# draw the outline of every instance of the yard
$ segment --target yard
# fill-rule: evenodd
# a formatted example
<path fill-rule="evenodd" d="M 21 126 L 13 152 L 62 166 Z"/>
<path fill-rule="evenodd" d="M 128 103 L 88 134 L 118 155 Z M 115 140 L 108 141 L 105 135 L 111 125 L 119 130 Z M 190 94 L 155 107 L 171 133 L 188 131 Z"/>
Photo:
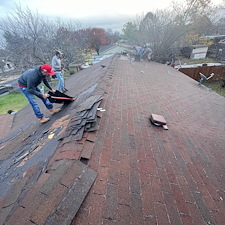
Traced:
<path fill-rule="evenodd" d="M 214 59 L 210 58 L 200 59 L 189 59 L 182 57 L 180 57 L 179 60 L 176 61 L 176 65 L 182 64 L 183 65 L 187 64 L 188 65 L 195 64 L 212 63 L 220 63 L 224 64 L 224 61 L 218 61 Z M 203 83 L 203 85 L 207 87 L 212 89 L 212 91 L 213 91 L 224 97 L 225 97 L 225 87 L 221 87 L 221 83 L 223 83 L 219 80 L 209 80 Z"/>
<path fill-rule="evenodd" d="M 208 80 L 207 82 L 203 83 L 206 87 L 210 88 L 217 93 L 222 96 L 225 97 L 225 87 L 221 87 L 221 81 L 215 80 Z"/>
<path fill-rule="evenodd" d="M 0 107 L 0 114 L 7 114 L 8 110 L 18 111 L 19 110 L 26 106 L 28 103 L 27 99 L 19 92 L 16 91 L 2 97 L 1 96 Z"/>

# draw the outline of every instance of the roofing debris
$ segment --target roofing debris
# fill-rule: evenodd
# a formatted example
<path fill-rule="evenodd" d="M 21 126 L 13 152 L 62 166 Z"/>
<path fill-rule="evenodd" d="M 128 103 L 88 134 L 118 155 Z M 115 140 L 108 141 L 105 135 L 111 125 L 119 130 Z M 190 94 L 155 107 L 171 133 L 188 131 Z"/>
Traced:
<path fill-rule="evenodd" d="M 31 167 L 38 163 L 43 164 L 43 169 L 47 163 L 49 158 L 51 157 L 55 150 L 58 144 L 59 144 L 57 138 L 48 139 L 49 135 L 53 132 L 56 137 L 58 133 L 59 134 L 63 127 L 58 128 L 53 130 L 44 131 L 41 133 L 37 133 L 29 138 L 28 142 L 24 142 L 22 146 L 16 149 L 15 153 L 11 155 L 8 159 L 3 161 L 1 165 L 0 174 L 1 183 L 0 184 L 0 197 L 2 197 L 11 189 L 12 185 L 22 178 L 25 171 L 26 171 Z"/>
<path fill-rule="evenodd" d="M 14 185 L 11 195 L 5 198 L 2 209 L 0 213 L 0 224 L 4 224 L 4 222 L 7 218 L 7 224 L 10 225 L 33 224 L 66 225 L 70 224 L 93 183 L 96 178 L 97 174 L 95 171 L 89 168 L 81 162 L 77 160 L 63 160 L 58 167 L 46 173 L 42 173 L 34 184 L 28 183 L 28 176 Z M 29 185 L 32 187 L 29 190 Z"/>
<path fill-rule="evenodd" d="M 94 86 L 85 91 L 83 95 L 79 96 L 80 101 L 85 100 L 81 104 L 75 105 L 76 109 L 76 113 L 70 118 L 68 118 L 68 115 L 60 118 L 54 122 L 48 130 L 44 130 L 38 134 L 35 134 L 37 138 L 30 138 L 28 142 L 15 152 L 11 157 L 6 160 L 1 164 L 0 177 L 1 181 L 0 186 L 1 193 L 0 197 L 3 197 L 10 189 L 12 185 L 23 177 L 24 171 L 38 163 L 43 164 L 43 171 L 47 165 L 50 158 L 55 153 L 57 148 L 69 142 L 81 140 L 83 136 L 84 132 L 89 132 L 98 130 L 97 117 L 97 109 L 99 106 L 103 97 L 100 95 L 89 96 L 88 98 L 87 91 L 90 95 L 98 85 L 94 85 Z M 10 135 L 1 142 L 4 142 L 18 136 L 25 128 L 24 127 Z M 61 142 L 65 137 L 70 137 L 65 140 Z"/>
<path fill-rule="evenodd" d="M 59 139 L 60 140 L 64 139 L 66 137 L 71 136 L 71 140 L 77 140 L 75 141 L 81 140 L 82 136 L 85 131 L 89 131 L 87 132 L 98 130 L 97 119 L 97 109 L 99 106 L 101 102 L 102 98 L 102 96 L 98 95 L 94 96 L 91 96 L 84 101 L 78 108 L 76 114 L 72 117 L 66 130 L 61 136 Z M 68 139 L 67 142 L 69 141 Z"/>
<path fill-rule="evenodd" d="M 28 123 L 24 125 L 20 128 L 12 132 L 8 135 L 2 139 L 0 139 L 0 144 L 10 140 L 12 140 L 18 136 L 25 130 L 36 123 L 32 122 L 29 122 L 31 123 Z"/>

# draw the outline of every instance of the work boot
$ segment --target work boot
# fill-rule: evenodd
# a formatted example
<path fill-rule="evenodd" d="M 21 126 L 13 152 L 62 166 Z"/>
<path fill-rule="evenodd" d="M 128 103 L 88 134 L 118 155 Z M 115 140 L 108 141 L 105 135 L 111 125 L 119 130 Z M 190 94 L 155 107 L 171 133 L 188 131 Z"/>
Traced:
<path fill-rule="evenodd" d="M 43 118 L 38 118 L 38 119 L 41 123 L 45 123 L 49 121 L 49 118 L 41 117 Z"/>
<path fill-rule="evenodd" d="M 59 109 L 51 109 L 49 110 L 52 115 L 59 112 L 61 109 L 62 108 L 57 108 Z"/>

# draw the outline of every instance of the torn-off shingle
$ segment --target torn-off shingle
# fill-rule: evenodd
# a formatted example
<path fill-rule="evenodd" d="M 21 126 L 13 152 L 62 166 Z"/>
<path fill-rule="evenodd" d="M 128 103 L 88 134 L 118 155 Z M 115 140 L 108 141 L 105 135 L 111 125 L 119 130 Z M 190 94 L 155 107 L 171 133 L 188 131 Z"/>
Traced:
<path fill-rule="evenodd" d="M 99 126 L 96 124 L 97 120 L 97 109 L 101 103 L 102 97 L 101 95 L 94 95 L 96 96 L 91 96 L 88 98 L 78 107 L 76 115 L 72 117 L 65 132 L 60 136 L 59 140 L 61 140 L 67 137 L 71 136 L 71 141 L 77 140 L 77 141 L 81 139 L 83 135 L 83 132 L 88 131 L 92 131 L 97 130 Z"/>

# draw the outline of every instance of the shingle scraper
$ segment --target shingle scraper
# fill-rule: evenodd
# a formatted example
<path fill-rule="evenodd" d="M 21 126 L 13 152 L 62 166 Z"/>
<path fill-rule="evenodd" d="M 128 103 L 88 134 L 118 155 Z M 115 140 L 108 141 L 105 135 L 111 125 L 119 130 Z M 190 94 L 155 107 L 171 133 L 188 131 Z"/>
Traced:
<path fill-rule="evenodd" d="M 62 103 L 67 104 L 75 100 L 75 97 L 72 97 L 64 94 L 59 91 L 57 89 L 55 93 L 49 91 L 49 93 L 48 91 L 49 96 L 48 98 L 51 103 Z"/>

